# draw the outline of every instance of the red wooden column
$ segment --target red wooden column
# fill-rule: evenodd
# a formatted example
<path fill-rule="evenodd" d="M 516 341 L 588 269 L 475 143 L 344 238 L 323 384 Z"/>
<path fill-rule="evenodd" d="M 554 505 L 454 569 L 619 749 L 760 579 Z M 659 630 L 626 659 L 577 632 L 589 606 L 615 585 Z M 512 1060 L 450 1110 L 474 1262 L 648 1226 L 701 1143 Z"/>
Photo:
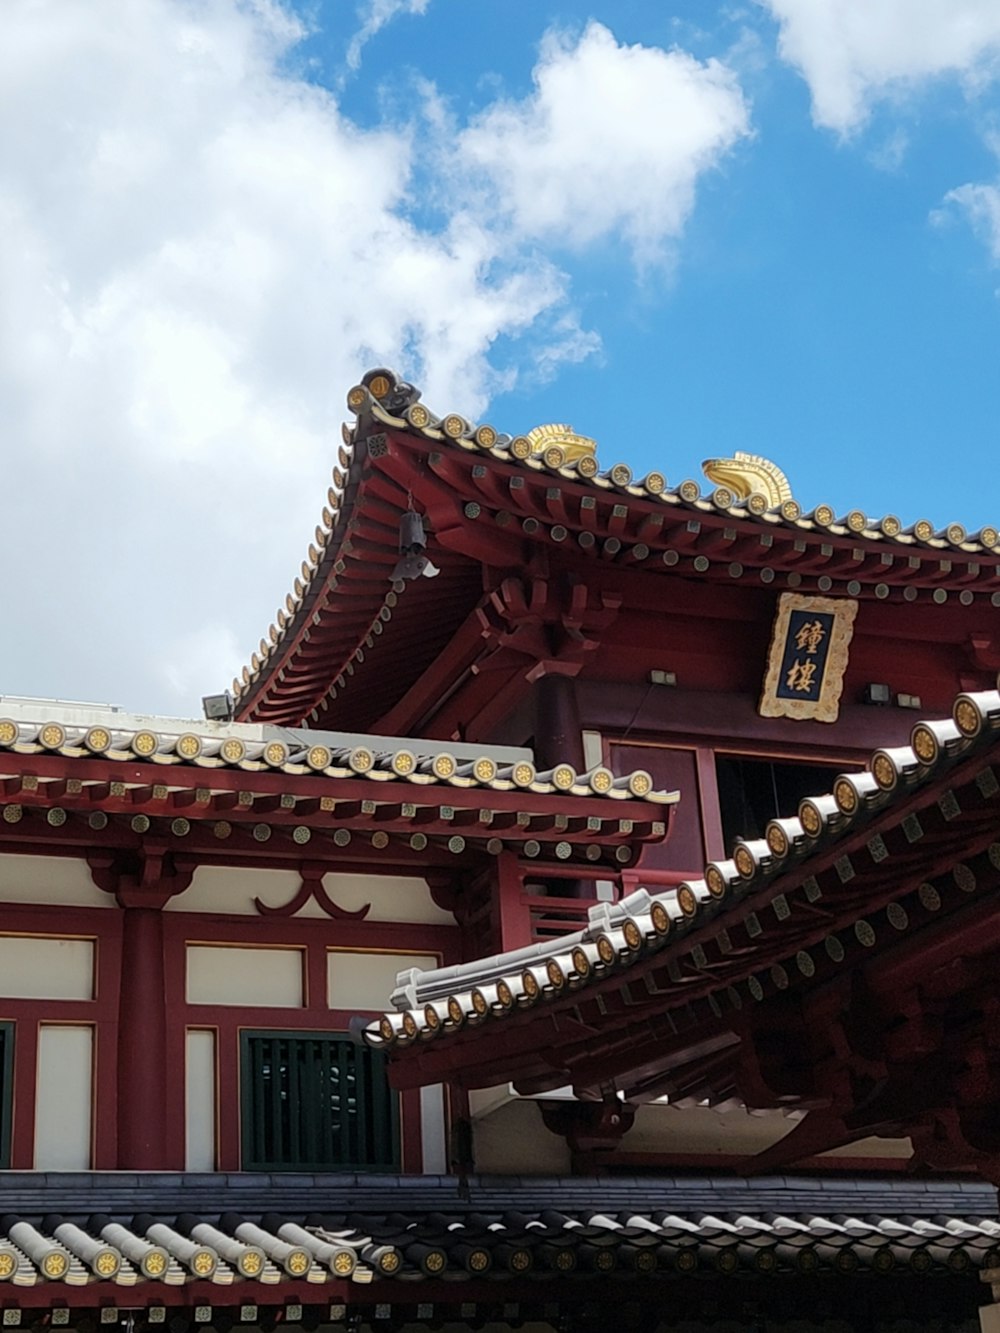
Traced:
<path fill-rule="evenodd" d="M 125 892 L 118 895 L 123 911 L 123 940 L 118 1039 L 118 1168 L 141 1170 L 179 1169 L 184 1165 L 167 1160 L 168 1128 L 166 1110 L 166 1048 L 167 1030 L 164 983 L 164 954 L 162 902 L 152 905 L 136 905 L 143 892 L 132 894 Z M 176 1070 L 174 1076 L 183 1077 L 184 1070 Z"/>
<path fill-rule="evenodd" d="M 570 763 L 579 774 L 587 767 L 584 756 L 581 719 L 577 695 L 575 675 L 579 668 L 574 666 L 570 673 L 556 669 L 542 674 L 534 681 L 534 744 L 536 761 L 540 770 L 549 770 L 561 763 Z M 593 886 L 580 880 L 566 879 L 561 890 L 569 897 L 588 898 L 593 892 Z"/>
<path fill-rule="evenodd" d="M 549 769 L 562 762 L 571 764 L 580 772 L 585 766 L 580 715 L 576 692 L 575 669 L 573 675 L 553 670 L 540 675 L 534 682 L 535 719 L 534 724 L 534 744 L 536 760 L 540 769 Z"/>
<path fill-rule="evenodd" d="M 495 908 L 499 939 L 498 951 L 507 951 L 525 946 L 532 942 L 532 935 L 530 913 L 523 895 L 523 879 L 517 856 L 513 851 L 503 851 L 496 859 L 496 889 Z"/>
<path fill-rule="evenodd" d="M 168 899 L 188 886 L 194 870 L 179 871 L 169 856 L 151 847 L 137 861 L 122 855 L 90 858 L 91 874 L 100 887 L 114 893 L 123 914 L 122 949 L 118 1007 L 117 1086 L 118 1169 L 143 1170 L 182 1170 L 184 1160 L 172 1160 L 167 1109 L 167 1013 L 166 1009 L 163 908 Z M 172 1070 L 171 1077 L 184 1079 L 184 1068 Z"/>

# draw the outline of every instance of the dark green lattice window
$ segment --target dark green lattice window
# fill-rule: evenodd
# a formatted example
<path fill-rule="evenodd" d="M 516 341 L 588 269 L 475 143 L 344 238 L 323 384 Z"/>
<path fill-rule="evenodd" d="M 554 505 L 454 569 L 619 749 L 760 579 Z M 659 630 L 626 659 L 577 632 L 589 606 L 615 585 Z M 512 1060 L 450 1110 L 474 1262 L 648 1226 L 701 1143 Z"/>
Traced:
<path fill-rule="evenodd" d="M 13 1060 L 14 1024 L 9 1022 L 0 1022 L 0 1168 L 8 1168 L 10 1164 L 10 1147 L 13 1101 Z"/>
<path fill-rule="evenodd" d="M 243 1032 L 241 1040 L 242 1161 L 244 1170 L 331 1170 L 344 1169 L 397 1170 L 399 1163 L 399 1123 L 397 1097 L 388 1086 L 383 1053 L 356 1044 L 347 1036 L 297 1032 Z"/>

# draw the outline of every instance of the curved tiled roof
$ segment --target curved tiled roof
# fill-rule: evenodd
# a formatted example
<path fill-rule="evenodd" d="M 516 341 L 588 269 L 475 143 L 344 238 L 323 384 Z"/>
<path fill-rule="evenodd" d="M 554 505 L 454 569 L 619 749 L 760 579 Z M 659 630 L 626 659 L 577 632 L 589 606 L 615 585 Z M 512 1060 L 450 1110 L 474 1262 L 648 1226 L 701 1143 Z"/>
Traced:
<path fill-rule="evenodd" d="M 940 528 L 924 518 L 907 527 L 893 514 L 875 520 L 857 508 L 839 516 L 829 505 L 821 504 L 806 513 L 793 498 L 771 508 L 765 495 L 757 491 L 740 503 L 733 490 L 721 485 L 703 496 L 700 483 L 690 478 L 670 487 L 663 473 L 655 470 L 636 480 L 628 464 L 620 462 L 603 469 L 592 453 L 568 462 L 565 450 L 557 443 L 537 455 L 528 437 L 503 435 L 489 424 L 475 425 L 454 412 L 439 418 L 427 409 L 412 386 L 390 381 L 391 372 L 372 371 L 348 395 L 348 408 L 357 415 L 368 410 L 375 421 L 410 431 L 431 442 L 447 444 L 519 464 L 527 469 L 585 483 L 598 490 L 685 507 L 706 513 L 721 512 L 740 519 L 755 518 L 773 524 L 789 525 L 800 531 L 820 531 L 871 541 L 888 541 L 905 548 L 919 546 L 939 551 L 954 550 L 987 555 L 1000 548 L 1000 530 L 989 525 L 971 536 L 959 522 Z M 389 386 L 380 399 L 372 392 L 372 381 L 381 375 Z"/>
<path fill-rule="evenodd" d="M 125 1223 L 95 1214 L 83 1225 L 51 1215 L 39 1225 L 10 1214 L 0 1224 L 0 1280 L 24 1287 L 46 1282 L 80 1286 L 95 1282 L 116 1286 L 159 1285 L 178 1287 L 202 1281 L 227 1287 L 240 1279 L 273 1286 L 289 1278 L 320 1285 L 336 1278 L 372 1281 L 373 1269 L 364 1265 L 371 1260 L 378 1269 L 381 1248 L 349 1227 L 346 1240 L 276 1218 L 265 1219 L 273 1230 L 231 1214 L 223 1216 L 217 1225 L 194 1216 L 162 1221 L 146 1213 Z"/>
<path fill-rule="evenodd" d="M 121 728 L 113 718 L 86 726 L 41 719 L 28 721 L 0 715 L 0 750 L 26 755 L 53 753 L 69 758 L 99 757 L 117 762 L 143 761 L 168 767 L 183 765 L 209 770 L 228 768 L 248 773 L 274 771 L 293 776 L 314 775 L 335 781 L 362 778 L 374 782 L 526 792 L 540 794 L 646 801 L 657 807 L 675 802 L 677 794 L 655 791 L 649 774 L 641 769 L 619 778 L 602 765 L 580 774 L 568 763 L 540 773 L 528 757 L 496 759 L 487 745 L 475 758 L 460 760 L 449 750 L 437 745 L 431 753 L 420 753 L 420 743 L 401 744 L 385 737 L 371 737 L 361 744 L 332 732 L 286 737 L 240 734 L 262 730 L 237 724 L 231 728 L 189 723 L 180 731 L 172 720 L 151 719 L 151 725 Z"/>
<path fill-rule="evenodd" d="M 32 836 L 27 824 L 44 819 L 47 835 L 70 841 L 122 824 L 133 834 L 187 839 L 188 848 L 233 839 L 232 848 L 270 843 L 270 852 L 300 856 L 307 843 L 315 857 L 369 847 L 382 858 L 433 852 L 447 860 L 474 851 L 496 856 L 510 849 L 537 862 L 588 862 L 590 874 L 612 873 L 634 862 L 643 843 L 665 837 L 668 813 L 678 794 L 656 791 L 644 769 L 619 778 L 602 766 L 579 775 L 569 763 L 538 773 L 530 749 L 284 729 L 254 725 L 133 717 L 106 708 L 0 701 L 0 827 L 13 837 Z"/>
<path fill-rule="evenodd" d="M 554 1205 L 526 1210 L 421 1212 L 286 1214 L 273 1212 L 252 1221 L 238 1214 L 133 1215 L 122 1221 L 95 1214 L 79 1222 L 52 1215 L 38 1223 L 10 1213 L 0 1221 L 0 1288 L 52 1288 L 92 1287 L 95 1299 L 121 1288 L 132 1289 L 136 1306 L 155 1305 L 170 1289 L 199 1286 L 203 1298 L 220 1304 L 276 1301 L 285 1289 L 313 1288 L 310 1301 L 319 1301 L 325 1284 L 464 1280 L 540 1276 L 727 1276 L 872 1272 L 930 1276 L 994 1267 L 1000 1262 L 1000 1223 L 988 1217 L 890 1216 L 850 1211 L 758 1211 L 751 1206 L 737 1211 L 641 1206 L 590 1208 Z"/>
<path fill-rule="evenodd" d="M 703 494 L 701 483 L 689 478 L 671 486 L 657 470 L 637 479 L 625 462 L 603 469 L 592 452 L 572 459 L 558 442 L 543 448 L 529 436 L 510 436 L 452 413 L 439 417 L 419 401 L 420 393 L 387 370 L 374 370 L 348 393 L 348 408 L 359 417 L 356 428 L 347 427 L 325 506 L 292 591 L 233 688 L 243 715 L 307 716 L 314 722 L 350 681 L 383 634 L 404 610 L 403 585 L 390 583 L 398 535 L 398 509 L 406 505 L 406 493 L 376 492 L 359 507 L 366 467 L 379 468 L 389 448 L 385 438 L 410 437 L 447 488 L 458 485 L 451 466 L 465 460 L 461 483 L 464 521 L 492 526 L 564 549 L 577 544 L 585 554 L 694 577 L 773 582 L 780 566 L 786 586 L 909 601 L 1000 604 L 1000 534 L 992 525 L 970 535 L 959 522 L 940 526 L 924 518 L 906 526 L 893 514 L 874 519 L 857 508 L 840 515 L 824 503 L 805 513 L 793 498 L 774 506 L 758 491 L 741 500 L 725 485 Z M 437 599 L 438 613 L 423 616 L 403 634 L 407 648 L 394 665 L 421 670 L 421 641 L 441 627 L 442 607 L 475 605 L 476 588 L 463 579 L 464 566 L 455 562 L 435 581 L 449 589 L 422 588 L 419 600 Z M 379 675 L 365 667 L 366 681 Z M 317 664 L 322 653 L 328 676 Z"/>
<path fill-rule="evenodd" d="M 578 932 L 510 953 L 442 969 L 401 972 L 392 1001 L 397 1010 L 362 1028 L 364 1040 L 372 1046 L 419 1049 L 471 1025 L 493 1022 L 551 1000 L 575 995 L 616 974 L 623 977 L 660 951 L 675 946 L 684 951 L 684 937 L 766 887 L 771 880 L 797 866 L 808 876 L 808 859 L 855 833 L 883 808 L 906 793 L 935 779 L 968 754 L 996 742 L 1000 727 L 1000 691 L 958 695 L 951 720 L 919 721 L 912 730 L 910 746 L 876 749 L 867 770 L 840 775 L 830 794 L 801 801 L 797 817 L 771 820 L 762 839 L 737 842 L 731 859 L 708 864 L 703 877 L 658 893 L 640 889 L 615 904 L 591 908 L 589 926 Z M 809 954 L 802 954 L 799 969 L 805 977 L 816 967 Z M 989 845 L 991 864 L 1000 865 L 1000 841 Z"/>

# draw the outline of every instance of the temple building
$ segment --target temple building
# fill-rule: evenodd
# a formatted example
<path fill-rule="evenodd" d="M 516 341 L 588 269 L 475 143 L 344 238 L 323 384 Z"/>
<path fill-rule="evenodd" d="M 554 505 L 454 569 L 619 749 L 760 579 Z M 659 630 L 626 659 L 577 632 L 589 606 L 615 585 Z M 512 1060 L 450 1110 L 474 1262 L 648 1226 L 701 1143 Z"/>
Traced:
<path fill-rule="evenodd" d="M 426 408 L 413 386 L 378 368 L 356 385 L 322 517 L 287 600 L 231 692 L 208 697 L 199 721 L 141 716 L 102 706 L 0 696 L 0 1293 L 3 1326 L 198 1330 L 597 1329 L 973 1330 L 1000 1274 L 1000 929 L 1000 533 L 800 507 L 782 470 L 752 453 L 707 460 L 702 482 L 599 464 L 595 441 L 557 424 L 514 437 Z"/>

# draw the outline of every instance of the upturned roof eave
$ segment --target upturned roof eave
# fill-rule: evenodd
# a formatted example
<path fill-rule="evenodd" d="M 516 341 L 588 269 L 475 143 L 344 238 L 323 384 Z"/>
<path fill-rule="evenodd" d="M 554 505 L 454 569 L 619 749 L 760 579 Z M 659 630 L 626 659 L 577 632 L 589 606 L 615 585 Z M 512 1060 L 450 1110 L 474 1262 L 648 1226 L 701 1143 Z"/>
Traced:
<path fill-rule="evenodd" d="M 744 504 L 720 486 L 707 497 L 691 478 L 669 488 L 659 472 L 636 482 L 625 463 L 585 476 L 581 462 L 557 464 L 543 456 L 519 457 L 491 427 L 473 427 L 454 416 L 439 420 L 422 409 L 428 424 L 415 426 L 411 408 L 396 416 L 361 386 L 348 395 L 358 421 L 346 433 L 328 504 L 292 593 L 235 686 L 240 718 L 319 723 L 342 708 L 354 704 L 353 675 L 372 680 L 375 667 L 363 667 L 364 657 L 393 616 L 417 617 L 435 593 L 421 579 L 405 588 L 405 608 L 387 579 L 395 560 L 398 518 L 408 502 L 407 485 L 434 486 L 447 501 L 450 522 L 466 534 L 460 542 L 433 546 L 433 558 L 448 572 L 475 560 L 477 548 L 499 549 L 498 563 L 522 564 L 525 540 L 585 569 L 594 562 L 703 581 L 750 583 L 885 601 L 1000 605 L 1000 537 L 989 527 L 972 538 L 956 523 L 939 530 L 924 519 L 906 529 L 892 514 L 876 523 L 856 509 L 838 518 L 828 505 L 804 514 L 793 500 L 768 510 L 752 495 Z M 456 630 L 468 608 L 435 607 L 432 618 L 442 643 Z M 381 713 L 387 716 L 414 681 L 406 678 L 394 694 L 384 670 L 376 674 L 386 695 Z M 448 434 L 443 425 L 455 422 L 465 433 Z"/>
<path fill-rule="evenodd" d="M 877 872 L 890 830 L 902 828 L 906 844 L 920 844 L 922 811 L 935 808 L 946 823 L 952 816 L 944 797 L 951 782 L 971 782 L 985 772 L 984 803 L 1000 792 L 990 761 L 1000 745 L 1000 692 L 958 695 L 954 720 L 917 723 L 911 745 L 876 750 L 867 772 L 843 774 L 831 794 L 803 801 L 798 817 L 770 821 L 765 840 L 737 843 L 731 860 L 708 864 L 704 878 L 659 893 L 642 888 L 615 905 L 594 908 L 584 933 L 548 941 L 535 959 L 494 957 L 464 966 L 459 977 L 452 968 L 405 975 L 393 999 L 398 1009 L 365 1030 L 370 1044 L 388 1047 L 406 1071 L 406 1085 L 439 1079 L 445 1048 L 454 1046 L 460 1067 L 464 1056 L 470 1087 L 535 1072 L 552 1074 L 553 1053 L 537 1038 L 525 1044 L 525 1032 L 538 1021 L 557 1045 L 560 1016 L 569 1020 L 592 996 L 612 994 L 633 984 L 641 995 L 651 970 L 662 976 L 651 993 L 666 1010 L 745 984 L 758 1000 L 751 980 L 776 965 L 796 968 L 797 953 L 781 962 L 781 921 L 791 916 L 785 909 L 728 973 L 706 971 L 705 948 L 769 904 L 794 893 L 820 897 L 816 876 L 833 875 L 846 884 L 854 878 L 859 851 Z M 967 824 L 957 828 L 956 864 L 968 855 L 1000 855 L 995 806 L 985 806 L 977 844 Z M 462 1009 L 466 1022 L 426 1021 L 427 1010 Z M 418 1025 L 412 1041 L 399 1024 L 400 1011 L 408 1012 Z M 476 1013 L 472 1001 L 477 990 L 488 998 L 486 1010 Z M 510 994 L 510 1005 L 502 1004 L 494 994 L 501 983 Z M 879 892 L 888 902 L 900 889 L 895 885 Z M 820 937 L 834 926 L 817 924 Z M 535 973 L 535 986 L 528 986 L 527 971 Z"/>
<path fill-rule="evenodd" d="M 540 773 L 530 752 L 520 747 L 458 745 L 246 725 L 134 717 L 116 710 L 25 701 L 0 716 L 0 832 L 5 843 L 69 845 L 143 845 L 143 839 L 163 840 L 175 852 L 197 860 L 218 854 L 280 856 L 290 861 L 336 859 L 414 862 L 423 856 L 456 865 L 469 856 L 513 854 L 544 863 L 580 864 L 580 874 L 614 876 L 637 859 L 643 843 L 664 838 L 676 793 L 657 791 L 643 769 L 621 778 L 600 766 L 583 775 L 565 763 Z"/>

